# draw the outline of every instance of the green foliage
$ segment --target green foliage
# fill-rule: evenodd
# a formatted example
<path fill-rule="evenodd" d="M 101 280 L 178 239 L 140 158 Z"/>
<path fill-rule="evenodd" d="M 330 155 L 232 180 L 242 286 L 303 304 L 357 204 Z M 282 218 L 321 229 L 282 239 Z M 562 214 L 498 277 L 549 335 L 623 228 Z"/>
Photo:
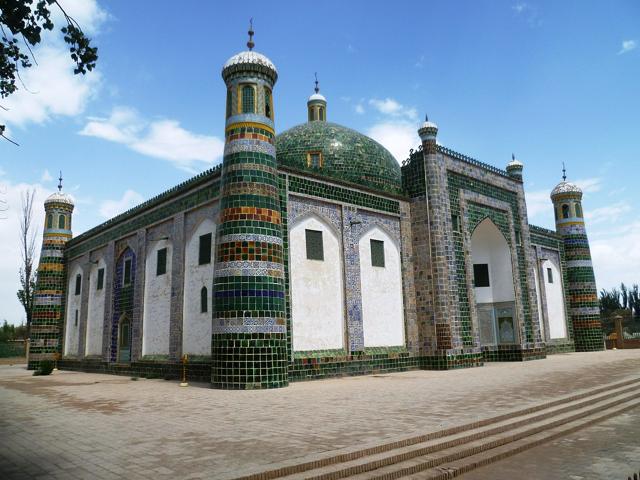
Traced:
<path fill-rule="evenodd" d="M 69 46 L 70 55 L 76 66 L 74 70 L 74 74 L 83 74 L 94 69 L 97 61 L 97 48 L 91 46 L 91 41 L 82 31 L 78 23 L 68 15 L 57 0 L 38 0 L 34 6 L 34 0 L 0 0 L 0 31 L 2 35 L 0 39 L 0 98 L 4 98 L 17 91 L 16 79 L 22 83 L 19 72 L 20 68 L 25 69 L 33 67 L 32 61 L 37 64 L 31 48 L 39 44 L 42 40 L 42 33 L 47 30 L 52 31 L 54 27 L 51 17 L 52 7 L 58 8 L 67 23 L 60 29 L 64 36 L 64 40 Z M 0 125 L 0 136 L 4 135 L 5 125 Z"/>
<path fill-rule="evenodd" d="M 17 291 L 17 296 L 25 311 L 27 318 L 27 324 L 30 325 L 33 311 L 33 303 L 35 295 L 37 280 L 37 269 L 28 279 L 24 269 L 21 267 L 19 274 L 20 283 L 22 288 Z"/>
<path fill-rule="evenodd" d="M 23 324 L 17 326 L 10 324 L 5 320 L 0 328 L 0 343 L 6 343 L 13 340 L 24 339 L 26 332 L 26 326 Z"/>
<path fill-rule="evenodd" d="M 640 316 L 640 289 L 637 283 L 628 288 L 623 282 L 619 288 L 613 288 L 610 290 L 601 290 L 599 299 L 600 305 L 600 310 L 602 315 L 608 317 L 620 311 L 627 312 L 631 315 Z"/>
<path fill-rule="evenodd" d="M 38 369 L 34 371 L 33 375 L 36 376 L 50 375 L 53 370 L 54 366 L 53 362 L 52 362 L 48 360 L 44 360 L 40 361 Z"/>

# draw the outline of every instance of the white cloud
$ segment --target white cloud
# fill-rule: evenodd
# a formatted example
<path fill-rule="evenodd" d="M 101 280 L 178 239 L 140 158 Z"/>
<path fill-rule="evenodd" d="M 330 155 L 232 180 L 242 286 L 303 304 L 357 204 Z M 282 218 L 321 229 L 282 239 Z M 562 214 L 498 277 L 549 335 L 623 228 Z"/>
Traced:
<path fill-rule="evenodd" d="M 415 121 L 418 117 L 416 108 L 408 107 L 403 105 L 391 98 L 387 98 L 382 100 L 373 98 L 369 100 L 369 104 L 382 114 L 394 117 L 403 117 L 409 120 Z"/>
<path fill-rule="evenodd" d="M 101 74 L 97 71 L 89 72 L 85 75 L 77 75 L 73 74 L 74 62 L 70 57 L 69 46 L 63 42 L 59 29 L 66 24 L 55 4 L 52 8 L 55 27 L 53 31 L 43 33 L 43 42 L 35 48 L 33 54 L 38 63 L 27 69 L 21 69 L 20 76 L 25 86 L 18 79 L 17 84 L 18 90 L 1 102 L 9 111 L 0 110 L 0 123 L 23 128 L 31 123 L 42 124 L 57 116 L 75 116 L 83 112 L 89 100 L 96 94 L 101 82 Z M 65 11 L 76 20 L 85 32 L 90 35 L 94 35 L 109 15 L 94 0 L 69 0 L 64 2 Z M 13 131 L 10 136 L 17 137 L 17 133 Z"/>
<path fill-rule="evenodd" d="M 72 62 L 67 51 L 57 46 L 43 46 L 35 49 L 35 55 L 39 63 L 22 72 L 21 76 L 29 92 L 18 82 L 19 89 L 15 93 L 3 100 L 3 106 L 9 110 L 0 110 L 0 122 L 20 127 L 24 127 L 30 123 L 42 124 L 55 116 L 75 116 L 83 112 L 89 100 L 94 96 L 100 81 L 100 73 L 95 71 L 85 75 L 74 75 Z"/>
<path fill-rule="evenodd" d="M 612 223 L 617 221 L 624 215 L 632 210 L 631 206 L 625 200 L 614 204 L 589 210 L 584 212 L 585 220 L 587 220 L 589 225 L 607 222 Z"/>
<path fill-rule="evenodd" d="M 621 47 L 620 52 L 619 50 L 618 55 L 622 54 L 627 53 L 636 49 L 638 45 L 636 40 L 624 40 Z"/>
<path fill-rule="evenodd" d="M 423 55 L 421 55 L 414 65 L 416 68 L 421 69 L 424 67 L 425 56 Z"/>
<path fill-rule="evenodd" d="M 627 284 L 640 283 L 640 251 L 637 247 L 640 243 L 640 218 L 630 222 L 626 222 L 625 226 L 600 235 L 590 235 L 590 246 L 598 288 L 610 288 L 623 282 Z"/>
<path fill-rule="evenodd" d="M 367 135 L 376 140 L 391 152 L 398 162 L 404 161 L 409 155 L 409 150 L 416 147 L 420 142 L 417 133 L 417 128 L 412 123 L 406 122 L 383 122 L 373 126 L 367 131 Z"/>
<path fill-rule="evenodd" d="M 99 210 L 100 213 L 105 219 L 109 219 L 119 214 L 124 212 L 133 207 L 142 203 L 144 199 L 142 195 L 132 190 L 126 190 L 120 199 L 116 200 L 108 200 L 101 203 Z"/>
<path fill-rule="evenodd" d="M 42 227 L 44 223 L 44 213 L 43 202 L 52 191 L 46 189 L 39 183 L 30 184 L 22 183 L 13 184 L 4 180 L 0 184 L 0 199 L 6 203 L 6 211 L 0 215 L 0 245 L 2 245 L 2 255 L 0 255 L 0 303 L 3 307 L 0 311 L 0 321 L 5 319 L 10 323 L 18 324 L 25 320 L 24 311 L 16 296 L 16 292 L 20 287 L 18 273 L 21 262 L 21 258 L 19 246 L 19 224 L 21 213 L 21 194 L 34 187 L 36 191 L 34 202 L 32 223 L 36 232 L 36 257 L 39 257 L 41 243 Z"/>
<path fill-rule="evenodd" d="M 96 0 L 64 0 L 63 5 L 66 13 L 75 20 L 81 27 L 84 33 L 88 35 L 94 35 L 99 32 L 100 28 L 103 24 L 110 16 L 106 11 L 102 9 Z M 63 25 L 58 18 L 62 19 L 62 15 L 54 5 L 53 10 L 56 15 L 53 22 L 57 25 Z"/>
<path fill-rule="evenodd" d="M 598 177 L 591 177 L 593 178 L 578 179 L 572 182 L 576 184 L 584 193 L 592 193 L 600 191 L 602 187 L 602 179 Z"/>
<path fill-rule="evenodd" d="M 48 169 L 45 169 L 40 179 L 40 181 L 44 183 L 49 182 L 53 180 L 53 178 L 49 172 Z"/>
<path fill-rule="evenodd" d="M 516 3 L 512 7 L 513 12 L 514 10 L 516 16 L 518 16 L 522 18 L 528 23 L 530 27 L 537 27 L 543 24 L 538 13 L 537 7 L 528 3 L 521 1 Z"/>
<path fill-rule="evenodd" d="M 525 191 L 525 196 L 527 207 L 528 220 L 532 223 L 549 228 L 553 228 L 554 222 L 553 205 L 550 199 L 550 195 L 551 189 L 547 190 Z"/>
<path fill-rule="evenodd" d="M 354 108 L 356 113 L 359 114 L 364 114 L 365 112 L 364 106 L 360 103 L 357 103 Z"/>
<path fill-rule="evenodd" d="M 517 14 L 519 14 L 525 11 L 528 7 L 528 5 L 527 4 L 523 2 L 518 2 L 520 3 L 516 3 L 512 8 Z"/>
<path fill-rule="evenodd" d="M 196 134 L 186 130 L 175 120 L 164 120 L 148 121 L 143 118 L 134 110 L 127 107 L 115 107 L 109 118 L 89 118 L 89 121 L 79 133 L 82 135 L 95 137 L 125 145 L 132 150 L 145 155 L 169 161 L 178 168 L 193 173 L 204 167 L 208 167 L 219 162 L 222 156 L 224 148 L 224 143 L 219 137 Z"/>

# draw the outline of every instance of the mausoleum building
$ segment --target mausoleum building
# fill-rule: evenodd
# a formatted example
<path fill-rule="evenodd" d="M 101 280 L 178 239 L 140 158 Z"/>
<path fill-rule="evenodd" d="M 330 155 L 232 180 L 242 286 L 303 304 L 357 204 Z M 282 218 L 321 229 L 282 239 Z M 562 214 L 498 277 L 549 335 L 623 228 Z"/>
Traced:
<path fill-rule="evenodd" d="M 251 31 L 247 50 L 231 57 L 221 70 L 226 89 L 225 149 L 223 163 L 74 238 L 71 232 L 73 199 L 59 190 L 45 202 L 46 217 L 32 329 L 29 368 L 59 355 L 59 368 L 120 374 L 177 377 L 186 354 L 188 376 L 227 389 L 285 387 L 290 381 L 408 369 L 445 369 L 482 366 L 485 362 L 535 360 L 555 352 L 601 350 L 603 346 L 595 283 L 579 188 L 564 179 L 551 193 L 556 220 L 555 232 L 528 224 L 522 163 L 513 157 L 504 170 L 469 157 L 437 143 L 438 126 L 427 118 L 416 134 L 416 146 L 401 165 L 381 144 L 354 130 L 331 122 L 330 104 L 317 87 L 307 101 L 307 122 L 278 134 L 274 117 L 278 71 L 270 59 L 254 50 Z"/>

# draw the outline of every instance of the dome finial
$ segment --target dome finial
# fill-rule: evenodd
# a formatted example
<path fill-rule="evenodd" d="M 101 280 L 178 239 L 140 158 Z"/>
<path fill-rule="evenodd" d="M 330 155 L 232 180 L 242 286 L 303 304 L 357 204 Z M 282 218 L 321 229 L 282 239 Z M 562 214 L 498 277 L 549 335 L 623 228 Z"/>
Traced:
<path fill-rule="evenodd" d="M 314 87 L 315 93 L 319 93 L 319 84 L 317 76 L 317 72 L 315 72 L 315 89 Z"/>
<path fill-rule="evenodd" d="M 563 177 L 562 175 L 563 181 L 566 181 L 566 171 L 565 164 L 563 161 L 563 167 L 562 172 L 563 170 Z"/>
<path fill-rule="evenodd" d="M 512 153 L 512 161 L 515 161 L 515 155 L 516 154 Z"/>
<path fill-rule="evenodd" d="M 425 113 L 425 122 L 426 122 L 430 121 L 428 119 L 428 115 L 429 114 Z"/>
<path fill-rule="evenodd" d="M 62 172 L 60 171 L 59 176 L 59 180 L 58 189 L 60 193 L 62 189 L 62 180 L 63 180 L 62 176 Z"/>
<path fill-rule="evenodd" d="M 248 33 L 249 37 L 249 41 L 247 42 L 247 46 L 251 52 L 255 45 L 253 39 L 254 32 L 253 27 L 253 18 L 251 18 L 250 21 L 250 27 Z"/>

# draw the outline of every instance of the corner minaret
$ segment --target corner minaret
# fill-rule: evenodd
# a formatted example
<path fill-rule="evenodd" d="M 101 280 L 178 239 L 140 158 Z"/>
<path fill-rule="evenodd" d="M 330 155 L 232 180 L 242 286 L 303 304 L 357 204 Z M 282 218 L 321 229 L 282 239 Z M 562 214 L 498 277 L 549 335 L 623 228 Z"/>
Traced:
<path fill-rule="evenodd" d="M 319 121 L 326 122 L 326 111 L 327 103 L 326 98 L 320 93 L 318 78 L 317 80 L 317 73 L 315 76 L 315 87 L 314 89 L 315 93 L 310 96 L 307 103 L 308 111 L 308 121 L 310 122 Z"/>
<path fill-rule="evenodd" d="M 554 207 L 557 233 L 561 235 L 564 241 L 567 275 L 566 293 L 568 298 L 569 310 L 573 326 L 575 346 L 576 351 L 588 351 L 603 350 L 604 344 L 597 292 L 589 245 L 584 222 L 583 210 L 581 205 L 582 193 L 581 189 L 575 185 L 566 181 L 566 172 L 563 164 L 563 181 L 556 186 L 551 193 L 551 197 Z"/>
<path fill-rule="evenodd" d="M 222 73 L 227 89 L 225 140 L 221 185 L 220 215 L 216 246 L 216 261 L 214 273 L 214 309 L 212 329 L 212 387 L 225 389 L 281 388 L 288 384 L 288 373 L 282 228 L 274 141 L 273 102 L 272 90 L 277 78 L 277 71 L 273 63 L 265 56 L 254 51 L 253 27 L 249 31 L 248 50 L 231 57 L 223 67 Z"/>
<path fill-rule="evenodd" d="M 66 292 L 66 279 L 64 255 L 64 249 L 67 242 L 72 238 L 71 223 L 74 206 L 73 200 L 69 195 L 62 192 L 62 174 L 60 173 L 58 191 L 49 196 L 44 202 L 45 214 L 45 223 L 43 233 L 43 241 L 39 260 L 37 284 L 35 294 L 30 339 L 30 347 L 28 369 L 38 369 L 41 360 L 53 360 L 60 351 L 63 326 L 62 322 L 64 301 Z"/>
<path fill-rule="evenodd" d="M 512 160 L 506 165 L 506 170 L 509 176 L 517 180 L 522 181 L 523 177 L 522 175 L 524 166 L 522 162 L 521 162 L 515 158 L 515 154 L 512 153 Z"/>

